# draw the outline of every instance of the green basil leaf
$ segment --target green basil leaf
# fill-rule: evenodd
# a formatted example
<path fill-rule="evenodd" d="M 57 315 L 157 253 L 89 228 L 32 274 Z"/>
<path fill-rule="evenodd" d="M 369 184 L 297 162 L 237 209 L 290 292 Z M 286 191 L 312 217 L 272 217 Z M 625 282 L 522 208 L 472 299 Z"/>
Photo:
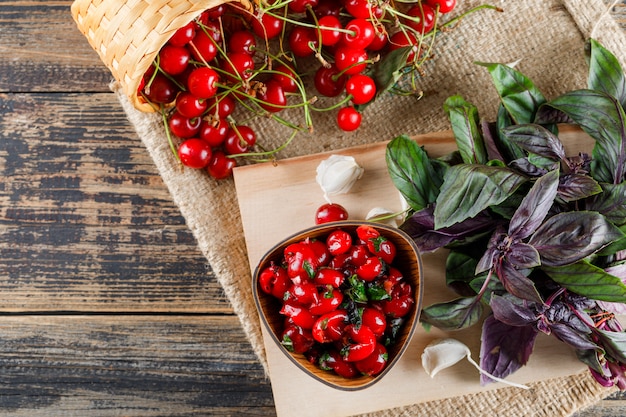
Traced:
<path fill-rule="evenodd" d="M 518 174 L 508 168 L 487 166 L 474 164 L 470 165 L 463 164 L 450 167 L 447 171 L 438 197 L 434 213 L 435 219 L 435 229 L 447 227 L 473 217 L 490 206 L 500 204 L 515 192 L 517 188 L 527 180 L 524 176 Z"/>
<path fill-rule="evenodd" d="M 591 38 L 590 43 L 591 49 L 589 63 L 588 88 L 592 90 L 596 90 L 604 92 L 615 98 L 621 103 L 622 107 L 626 107 L 626 78 L 623 70 L 617 58 L 597 41 Z"/>
<path fill-rule="evenodd" d="M 435 166 L 429 158 L 425 150 L 407 136 L 399 136 L 388 143 L 386 150 L 386 161 L 391 180 L 413 210 L 419 211 L 435 201 L 443 181 L 439 166 Z"/>
<path fill-rule="evenodd" d="M 622 283 L 621 279 L 586 261 L 580 261 L 573 264 L 555 267 L 542 265 L 541 269 L 556 282 L 570 291 L 589 298 L 602 301 L 626 303 L 626 285 Z"/>
<path fill-rule="evenodd" d="M 443 107 L 448 115 L 459 152 L 464 163 L 471 164 L 475 163 L 480 164 L 486 163 L 488 159 L 487 153 L 482 136 L 480 128 L 480 122 L 477 107 L 464 100 L 461 96 L 456 95 L 448 98 L 445 102 Z"/>
<path fill-rule="evenodd" d="M 500 103 L 498 110 L 496 122 L 496 130 L 497 136 L 493 138 L 498 149 L 505 159 L 506 162 L 508 162 L 526 157 L 525 152 L 516 144 L 512 142 L 502 133 L 504 129 L 515 124 L 505 107 Z"/>
<path fill-rule="evenodd" d="M 516 124 L 531 123 L 534 119 L 537 111 L 540 105 L 547 101 L 543 95 L 530 79 L 518 71 L 507 65 L 495 63 L 477 63 L 487 68 L 492 77 L 493 82 L 504 106 Z"/>
<path fill-rule="evenodd" d="M 566 93 L 546 104 L 548 106 L 563 112 L 582 128 L 589 135 L 597 141 L 593 149 L 592 175 L 597 181 L 616 184 L 623 182 L 626 178 L 626 114 L 620 103 L 614 98 L 602 92 L 584 89 Z"/>
<path fill-rule="evenodd" d="M 612 358 L 622 363 L 626 362 L 626 332 L 620 332 L 608 331 L 600 329 L 595 329 L 596 334 L 600 336 L 602 346 L 605 348 L 607 354 Z"/>
<path fill-rule="evenodd" d="M 423 309 L 420 316 L 420 320 L 424 323 L 434 326 L 445 331 L 458 330 L 470 327 L 479 322 L 483 312 L 483 305 L 474 297 L 463 297 L 448 302 L 438 303 L 434 304 Z"/>
<path fill-rule="evenodd" d="M 411 52 L 412 52 L 413 46 L 409 46 L 396 49 L 387 54 L 375 67 L 375 70 L 373 76 L 377 89 L 377 94 L 378 96 L 394 87 L 398 81 L 402 78 L 403 70 L 407 65 L 407 59 Z"/>
<path fill-rule="evenodd" d="M 575 263 L 594 253 L 614 241 L 624 237 L 624 233 L 599 213 L 588 211 L 561 212 L 546 220 L 535 232 L 531 237 L 528 243 L 536 248 L 541 255 L 542 265 L 547 266 L 561 266 Z"/>

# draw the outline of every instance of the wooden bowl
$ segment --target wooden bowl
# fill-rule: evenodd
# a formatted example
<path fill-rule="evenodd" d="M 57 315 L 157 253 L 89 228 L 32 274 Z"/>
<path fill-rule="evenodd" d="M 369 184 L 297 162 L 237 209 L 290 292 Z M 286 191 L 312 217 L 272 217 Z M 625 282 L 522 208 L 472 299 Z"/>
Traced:
<path fill-rule="evenodd" d="M 262 259 L 256 268 L 253 277 L 253 286 L 254 298 L 262 323 L 269 331 L 274 342 L 288 359 L 294 363 L 298 368 L 313 378 L 324 384 L 337 389 L 348 391 L 360 390 L 371 386 L 383 378 L 394 366 L 399 360 L 409 344 L 419 320 L 419 313 L 421 309 L 423 290 L 423 280 L 421 259 L 416 245 L 408 235 L 399 229 L 377 223 L 350 221 L 343 221 L 319 225 L 302 231 L 287 238 L 270 249 Z M 402 272 L 405 280 L 413 286 L 415 299 L 412 311 L 406 316 L 406 320 L 394 345 L 388 348 L 388 362 L 386 368 L 379 374 L 373 377 L 364 375 L 351 379 L 344 378 L 332 372 L 322 370 L 307 360 L 304 355 L 291 352 L 284 347 L 280 341 L 284 319 L 279 313 L 281 306 L 280 300 L 265 293 L 260 289 L 258 278 L 261 271 L 273 261 L 278 262 L 282 259 L 284 247 L 307 238 L 315 239 L 324 238 L 333 230 L 339 228 L 354 234 L 358 226 L 364 224 L 374 227 L 380 234 L 393 242 L 398 250 L 393 265 Z"/>

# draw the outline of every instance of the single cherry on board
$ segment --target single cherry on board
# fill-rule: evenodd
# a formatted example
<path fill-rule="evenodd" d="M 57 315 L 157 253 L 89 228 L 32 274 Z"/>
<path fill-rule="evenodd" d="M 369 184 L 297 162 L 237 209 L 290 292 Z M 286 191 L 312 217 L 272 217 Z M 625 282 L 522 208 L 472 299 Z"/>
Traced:
<path fill-rule="evenodd" d="M 338 204 L 334 203 L 326 203 L 318 208 L 315 214 L 315 224 L 321 224 L 336 221 L 348 220 L 348 211 L 342 206 Z"/>

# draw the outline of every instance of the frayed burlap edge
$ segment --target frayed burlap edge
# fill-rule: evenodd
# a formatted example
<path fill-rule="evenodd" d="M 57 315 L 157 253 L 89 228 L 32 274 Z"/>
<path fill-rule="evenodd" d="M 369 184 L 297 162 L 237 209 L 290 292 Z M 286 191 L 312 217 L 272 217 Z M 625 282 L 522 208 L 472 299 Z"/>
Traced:
<path fill-rule="evenodd" d="M 217 182 L 209 179 L 201 172 L 182 169 L 173 156 L 164 136 L 160 115 L 142 113 L 133 108 L 116 83 L 112 83 L 111 88 L 117 95 L 121 104 L 129 119 L 151 156 L 164 181 L 198 243 L 199 247 L 209 262 L 216 277 L 237 314 L 255 352 L 266 371 L 267 367 L 260 326 L 253 300 L 243 231 L 233 180 Z M 533 383 L 530 392 L 507 388 L 445 400 L 436 401 L 362 415 L 374 417 L 399 416 L 567 416 L 605 397 L 615 390 L 600 387 L 588 373 Z M 605 15 L 605 4 L 599 0 L 562 0 L 562 4 L 576 23 L 582 37 L 587 38 L 591 33 L 608 48 L 616 53 L 622 62 L 626 62 L 623 49 L 625 36 L 615 21 Z M 229 234 L 224 236 L 224 225 L 228 225 Z M 348 139 L 346 146 L 353 144 Z"/>

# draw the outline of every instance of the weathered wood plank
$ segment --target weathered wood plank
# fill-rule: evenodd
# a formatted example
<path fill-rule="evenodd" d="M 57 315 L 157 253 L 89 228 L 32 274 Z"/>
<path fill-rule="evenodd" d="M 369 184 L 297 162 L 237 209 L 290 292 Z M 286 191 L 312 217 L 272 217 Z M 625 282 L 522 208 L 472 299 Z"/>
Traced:
<path fill-rule="evenodd" d="M 3 1 L 0 10 L 0 72 L 0 91 L 5 92 L 106 91 L 108 84 L 112 77 L 76 26 L 70 13 L 71 0 L 61 1 L 35 0 L 33 1 Z"/>
<path fill-rule="evenodd" d="M 275 416 L 269 383 L 241 331 L 236 317 L 153 316 L 149 317 L 105 316 L 3 316 L 0 322 L 0 415 L 27 416 L 151 416 L 215 415 L 224 416 Z"/>
<path fill-rule="evenodd" d="M 113 94 L 0 94 L 0 268 L 0 292 L 4 301 L 0 305 L 0 311 L 157 311 L 231 312 L 230 306 L 171 198 L 149 156 L 127 121 Z"/>

